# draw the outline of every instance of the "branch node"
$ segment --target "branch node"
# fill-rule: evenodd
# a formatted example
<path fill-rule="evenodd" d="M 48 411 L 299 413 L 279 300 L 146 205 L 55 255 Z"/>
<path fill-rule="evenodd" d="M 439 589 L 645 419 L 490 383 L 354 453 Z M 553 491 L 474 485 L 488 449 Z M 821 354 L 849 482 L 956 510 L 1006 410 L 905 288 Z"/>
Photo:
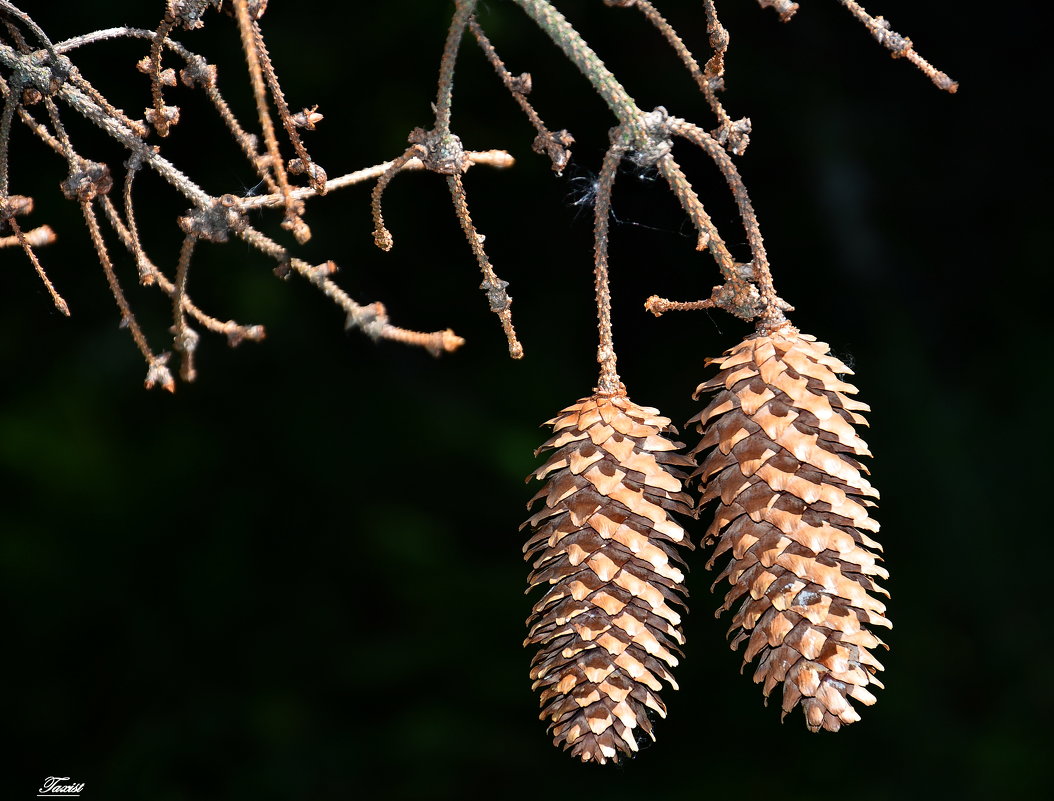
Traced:
<path fill-rule="evenodd" d="M 167 68 L 160 71 L 159 78 L 161 84 L 168 87 L 175 87 L 177 84 L 176 74 L 174 68 Z M 153 74 L 154 68 L 152 59 L 148 56 L 144 56 L 136 65 L 137 70 L 142 73 L 149 75 Z"/>
<path fill-rule="evenodd" d="M 225 194 L 206 207 L 188 211 L 186 215 L 178 218 L 179 227 L 184 233 L 209 241 L 218 243 L 227 242 L 231 232 L 237 232 L 243 229 L 246 223 L 245 217 L 239 206 L 239 201 L 234 195 Z"/>
<path fill-rule="evenodd" d="M 291 120 L 296 127 L 306 130 L 316 130 L 317 124 L 323 120 L 324 116 L 317 111 L 318 106 L 316 105 L 309 109 L 305 107 L 302 111 L 292 115 Z"/>
<path fill-rule="evenodd" d="M 189 30 L 201 28 L 204 24 L 202 17 L 210 5 L 219 8 L 222 0 L 168 0 L 166 7 L 166 20 L 175 25 L 180 25 L 185 29 Z"/>
<path fill-rule="evenodd" d="M 788 0 L 758 0 L 760 7 L 765 8 L 771 7 L 780 17 L 781 21 L 785 22 L 789 21 L 799 8 L 799 4 Z"/>
<path fill-rule="evenodd" d="M 180 79 L 186 87 L 191 88 L 198 86 L 206 88 L 212 88 L 216 86 L 217 78 L 217 68 L 209 63 L 202 57 L 198 55 L 191 55 L 186 60 L 186 66 L 179 71 Z"/>
<path fill-rule="evenodd" d="M 436 129 L 427 131 L 419 127 L 413 130 L 408 138 L 409 143 L 422 147 L 422 152 L 418 155 L 427 170 L 446 175 L 458 175 L 466 171 L 469 161 L 458 136 L 448 131 L 444 133 Z"/>
<path fill-rule="evenodd" d="M 171 353 L 165 352 L 156 356 L 149 361 L 147 376 L 144 383 L 146 389 L 150 389 L 157 385 L 171 393 L 175 393 L 175 381 L 167 365 Z"/>
<path fill-rule="evenodd" d="M 729 120 L 725 122 L 718 128 L 711 132 L 712 137 L 734 155 L 742 155 L 749 145 L 752 126 L 750 118 L 742 118 L 734 121 Z"/>
<path fill-rule="evenodd" d="M 510 283 L 495 276 L 483 281 L 479 288 L 484 291 L 488 301 L 490 311 L 497 313 L 507 311 L 511 306 L 512 298 L 505 292 Z M 480 236 L 481 241 L 484 238 Z"/>
<path fill-rule="evenodd" d="M 80 160 L 77 166 L 73 168 L 65 181 L 61 183 L 61 188 L 67 199 L 85 202 L 90 202 L 99 196 L 107 194 L 112 188 L 112 178 L 108 166 L 104 163 L 85 160 Z"/>
<path fill-rule="evenodd" d="M 144 111 L 144 120 L 159 130 L 163 127 L 167 130 L 168 127 L 178 124 L 180 117 L 180 110 L 178 106 L 163 105 L 160 116 L 155 108 L 146 108 Z"/>
<path fill-rule="evenodd" d="M 669 115 L 665 107 L 659 106 L 652 111 L 641 115 L 636 126 L 632 128 L 633 144 L 627 155 L 633 162 L 642 167 L 652 166 L 672 151 L 672 142 L 668 123 Z M 619 126 L 611 130 L 612 141 L 625 135 L 625 126 Z"/>
<path fill-rule="evenodd" d="M 312 161 L 306 162 L 299 158 L 293 158 L 288 163 L 288 168 L 290 173 L 295 175 L 304 174 L 308 176 L 309 183 L 314 190 L 320 195 L 324 195 L 328 192 L 327 184 L 328 178 L 327 174 L 323 168 Z"/>

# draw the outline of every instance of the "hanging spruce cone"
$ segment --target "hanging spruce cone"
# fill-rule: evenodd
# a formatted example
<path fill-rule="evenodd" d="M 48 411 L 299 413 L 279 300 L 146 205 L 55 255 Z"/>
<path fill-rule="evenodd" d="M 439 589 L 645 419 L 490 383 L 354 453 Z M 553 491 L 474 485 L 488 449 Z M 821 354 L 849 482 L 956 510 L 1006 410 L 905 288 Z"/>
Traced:
<path fill-rule="evenodd" d="M 731 585 L 718 615 L 739 602 L 730 629 L 733 650 L 746 641 L 744 664 L 757 657 L 754 681 L 762 684 L 765 697 L 781 682 L 783 716 L 801 703 L 809 730 L 833 730 L 860 719 L 849 698 L 870 706 L 875 700 L 868 685 L 883 686 L 873 674 L 882 667 L 871 651 L 883 643 L 867 627 L 891 627 L 874 592 L 886 594 L 872 579 L 888 577 L 871 550 L 882 548 L 867 535 L 880 528 L 867 511 L 878 494 L 864 477 L 868 471 L 857 458 L 871 455 L 853 427 L 867 422 L 857 412 L 869 407 L 846 396 L 857 391 L 835 375 L 853 372 L 828 353 L 829 348 L 785 323 L 773 331 L 753 335 L 713 362 L 721 368 L 717 376 L 700 385 L 695 394 L 718 390 L 709 407 L 691 420 L 704 435 L 693 454 L 710 450 L 696 474 L 701 480 L 700 508 L 716 501 L 714 519 L 703 540 L 717 545 L 708 567 L 726 552 L 731 558 L 715 583 L 726 577 Z"/>
<path fill-rule="evenodd" d="M 547 720 L 555 743 L 585 761 L 605 762 L 636 751 L 635 728 L 654 738 L 648 709 L 665 718 L 666 708 L 658 694 L 664 682 L 677 689 L 671 672 L 683 641 L 678 610 L 686 593 L 677 546 L 693 547 L 671 512 L 691 514 L 691 498 L 681 491 L 685 474 L 677 468 L 695 465 L 664 433 L 674 430 L 656 409 L 638 406 L 623 394 L 593 395 L 563 410 L 551 423 L 555 435 L 538 450 L 556 450 L 532 476 L 546 482 L 529 505 L 543 500 L 541 508 L 526 523 L 534 532 L 524 547 L 526 558 L 534 560 L 530 586 L 548 585 L 544 596 L 533 606 L 526 645 L 539 645 L 530 670 L 534 689 L 541 689 L 542 720 Z"/>

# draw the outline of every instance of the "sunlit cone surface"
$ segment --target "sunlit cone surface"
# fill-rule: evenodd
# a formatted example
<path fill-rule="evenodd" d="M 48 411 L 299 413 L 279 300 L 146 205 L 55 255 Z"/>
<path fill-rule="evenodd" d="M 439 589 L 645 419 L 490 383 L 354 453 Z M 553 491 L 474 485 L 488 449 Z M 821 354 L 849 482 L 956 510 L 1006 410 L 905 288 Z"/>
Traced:
<path fill-rule="evenodd" d="M 859 413 L 869 407 L 848 397 L 857 390 L 836 377 L 852 370 L 828 353 L 829 347 L 785 324 L 774 331 L 753 335 L 713 362 L 720 373 L 699 386 L 695 396 L 717 390 L 708 407 L 691 420 L 704 436 L 693 453 L 707 452 L 697 473 L 701 481 L 700 508 L 712 509 L 714 518 L 703 540 L 717 545 L 708 566 L 724 554 L 730 558 L 714 585 L 726 577 L 731 585 L 718 614 L 737 606 L 730 630 L 733 649 L 745 642 L 744 664 L 757 659 L 754 680 L 762 685 L 766 697 L 781 684 L 783 716 L 801 703 L 810 731 L 831 730 L 860 719 L 850 699 L 869 705 L 876 701 L 868 685 L 882 686 L 874 674 L 882 668 L 872 651 L 883 643 L 870 628 L 891 626 L 875 593 L 887 594 L 873 580 L 888 577 L 872 551 L 881 547 L 868 536 L 880 528 L 868 512 L 878 494 L 864 476 L 868 471 L 857 459 L 871 455 L 854 426 L 867 423 Z"/>
<path fill-rule="evenodd" d="M 671 673 L 683 643 L 678 608 L 686 594 L 678 547 L 693 547 L 671 512 L 691 513 L 691 498 L 682 492 L 683 467 L 695 466 L 691 458 L 676 450 L 683 446 L 665 437 L 671 422 L 653 409 L 636 405 L 623 395 L 594 395 L 563 410 L 551 423 L 555 435 L 538 450 L 555 450 L 533 476 L 546 482 L 530 503 L 542 502 L 525 525 L 534 532 L 524 547 L 526 558 L 534 560 L 530 586 L 546 585 L 546 592 L 533 607 L 526 646 L 538 645 L 530 673 L 554 742 L 584 761 L 606 762 L 637 751 L 637 729 L 654 738 L 649 710 L 665 718 L 666 707 L 659 695 L 664 683 L 677 688 Z"/>

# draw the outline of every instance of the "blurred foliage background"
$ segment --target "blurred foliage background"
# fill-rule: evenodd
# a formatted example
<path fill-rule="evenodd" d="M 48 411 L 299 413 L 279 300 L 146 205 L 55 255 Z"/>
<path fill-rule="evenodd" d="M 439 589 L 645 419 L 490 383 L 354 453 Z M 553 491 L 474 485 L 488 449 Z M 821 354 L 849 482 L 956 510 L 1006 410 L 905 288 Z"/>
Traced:
<path fill-rule="evenodd" d="M 61 318 L 17 249 L 2 252 L 0 335 L 0 596 L 3 612 L 3 723 L 17 743 L 2 758 L 3 798 L 30 798 L 48 774 L 86 782 L 85 799 L 242 799 L 538 797 L 780 797 L 786 799 L 1024 798 L 1039 790 L 1050 749 L 1050 630 L 1041 542 L 1051 531 L 1037 504 L 1048 481 L 1041 467 L 1047 312 L 1033 286 L 1044 268 L 1050 212 L 1034 123 L 1043 31 L 1026 3 L 1006 3 L 983 24 L 946 3 L 875 0 L 869 5 L 962 84 L 958 96 L 942 95 L 908 64 L 894 61 L 835 2 L 808 2 L 787 26 L 751 1 L 718 5 L 732 37 L 724 101 L 733 117 L 751 116 L 755 135 L 740 165 L 758 211 L 781 294 L 798 308 L 792 319 L 850 361 L 870 415 L 894 625 L 879 704 L 837 736 L 807 734 L 798 711 L 782 725 L 727 647 L 701 554 L 695 554 L 687 655 L 656 744 L 620 767 L 584 768 L 550 746 L 527 677 L 521 523 L 542 422 L 593 388 L 596 366 L 588 192 L 613 120 L 585 81 L 509 1 L 488 0 L 481 18 L 511 71 L 533 73 L 535 105 L 549 125 L 575 134 L 574 162 L 561 179 L 529 147 L 534 135 L 472 42 L 465 44 L 455 83 L 454 127 L 469 149 L 506 148 L 518 158 L 512 171 L 473 169 L 466 179 L 471 208 L 500 276 L 508 280 L 526 359 L 511 363 L 440 177 L 421 173 L 397 177 L 385 197 L 393 252 L 373 248 L 366 185 L 309 204 L 314 239 L 298 252 L 315 262 L 336 259 L 341 283 L 358 302 L 384 301 L 396 324 L 426 331 L 452 326 L 469 344 L 442 359 L 343 330 L 341 314 L 303 280 L 278 281 L 269 262 L 240 243 L 199 246 L 189 291 L 207 312 L 268 327 L 267 340 L 235 349 L 203 332 L 197 382 L 171 394 L 143 391 L 144 366 L 119 320 L 76 208 L 58 193 L 65 167 L 20 127 L 13 134 L 12 190 L 36 197 L 31 224 L 51 223 L 61 240 L 40 254 L 74 316 Z M 430 127 L 436 70 L 452 3 L 403 0 L 364 4 L 329 4 L 272 2 L 262 25 L 291 106 L 319 105 L 326 118 L 307 146 L 331 177 L 396 156 L 413 126 Z M 650 293 L 688 300 L 706 296 L 718 275 L 709 257 L 695 254 L 688 223 L 656 176 L 626 167 L 616 185 L 612 273 L 620 370 L 633 398 L 682 422 L 699 408 L 689 395 L 707 373 L 702 360 L 736 343 L 749 327 L 717 312 L 650 317 L 641 306 Z M 642 104 L 713 125 L 690 79 L 638 13 L 575 0 L 559 4 Z M 169 141 L 170 157 L 211 192 L 249 192 L 256 182 L 198 96 L 181 88 L 167 94 L 184 112 Z M 24 3 L 54 40 L 115 24 L 155 27 L 162 2 Z M 133 68 L 147 45 L 112 42 L 86 48 L 74 61 L 116 104 L 136 113 L 149 104 L 148 80 Z M 247 121 L 253 114 L 233 21 L 212 13 L 205 28 L 177 38 L 219 65 L 221 88 Z M 153 259 L 174 272 L 183 204 L 159 179 L 139 179 L 139 212 Z M 729 197 L 713 165 L 681 146 L 682 163 L 736 253 L 748 252 Z M 169 305 L 158 292 L 137 287 L 126 256 L 117 267 L 156 349 L 166 343 Z M 701 59 L 707 54 L 704 14 L 697 2 L 660 4 Z M 68 113 L 83 155 L 120 165 L 122 153 Z M 282 237 L 276 214 L 253 221 Z"/>

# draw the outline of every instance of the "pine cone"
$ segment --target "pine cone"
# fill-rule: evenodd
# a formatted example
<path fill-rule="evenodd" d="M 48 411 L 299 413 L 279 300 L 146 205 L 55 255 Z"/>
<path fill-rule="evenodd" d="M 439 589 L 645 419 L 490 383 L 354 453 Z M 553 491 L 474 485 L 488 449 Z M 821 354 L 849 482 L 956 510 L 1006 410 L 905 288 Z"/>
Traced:
<path fill-rule="evenodd" d="M 586 397 L 550 420 L 555 435 L 538 450 L 556 449 L 532 477 L 547 481 L 528 506 L 542 499 L 544 504 L 525 524 L 535 531 L 524 547 L 525 558 L 534 560 L 529 586 L 548 585 L 545 595 L 533 606 L 526 645 L 540 645 L 532 661 L 533 689 L 541 689 L 541 720 L 547 720 L 556 745 L 571 749 L 573 756 L 602 764 L 637 751 L 634 728 L 654 737 L 648 708 L 665 717 L 666 707 L 658 695 L 664 681 L 676 690 L 671 672 L 684 641 L 675 605 L 684 606 L 683 563 L 676 546 L 693 547 L 671 512 L 692 514 L 691 497 L 681 491 L 686 476 L 678 467 L 695 466 L 663 433 L 676 430 L 655 409 L 635 405 L 623 394 Z"/>
<path fill-rule="evenodd" d="M 730 629 L 733 650 L 746 640 L 744 664 L 758 657 L 754 680 L 763 684 L 765 699 L 781 681 L 783 717 L 800 702 L 810 731 L 833 730 L 860 719 L 849 698 L 870 706 L 876 699 L 867 686 L 883 687 L 874 674 L 883 668 L 871 651 L 883 643 L 867 626 L 892 627 L 873 591 L 889 595 L 872 580 L 889 577 L 870 549 L 882 548 L 866 534 L 880 528 L 867 512 L 878 495 L 863 475 L 869 472 L 857 459 L 871 454 L 854 429 L 869 407 L 846 396 L 857 391 L 834 375 L 853 371 L 828 353 L 829 347 L 785 324 L 778 329 L 750 337 L 713 362 L 721 368 L 718 375 L 698 387 L 695 397 L 705 391 L 719 390 L 709 406 L 692 420 L 704 436 L 692 455 L 712 448 L 696 473 L 701 482 L 700 508 L 716 500 L 715 516 L 703 542 L 718 544 L 707 567 L 728 551 L 732 556 L 714 585 L 726 577 L 731 585 L 718 615 L 740 601 Z"/>

